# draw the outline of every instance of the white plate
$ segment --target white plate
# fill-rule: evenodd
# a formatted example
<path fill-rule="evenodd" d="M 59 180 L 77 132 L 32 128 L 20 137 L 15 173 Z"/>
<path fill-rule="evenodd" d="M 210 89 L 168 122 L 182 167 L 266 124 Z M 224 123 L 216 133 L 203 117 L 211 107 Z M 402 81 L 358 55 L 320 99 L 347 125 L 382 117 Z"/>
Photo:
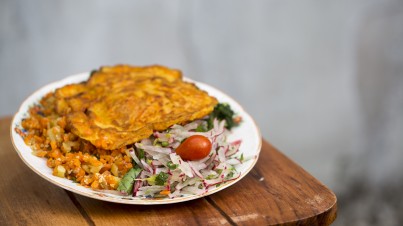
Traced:
<path fill-rule="evenodd" d="M 240 139 L 242 140 L 240 151 L 246 156 L 256 156 L 256 157 L 238 166 L 237 169 L 242 175 L 237 179 L 226 183 L 201 195 L 188 195 L 172 199 L 168 198 L 162 199 L 150 199 L 127 196 L 125 197 L 93 190 L 82 186 L 67 179 L 57 177 L 52 175 L 52 170 L 46 164 L 46 159 L 35 156 L 31 153 L 31 148 L 25 144 L 19 134 L 15 132 L 15 128 L 20 128 L 21 120 L 27 117 L 29 107 L 36 103 L 46 94 L 54 90 L 67 84 L 76 83 L 87 80 L 90 73 L 81 73 L 50 84 L 45 86 L 34 93 L 25 100 L 14 117 L 11 126 L 11 138 L 16 151 L 27 166 L 39 175 L 50 182 L 60 187 L 81 195 L 96 199 L 118 203 L 147 205 L 158 204 L 165 204 L 176 203 L 195 199 L 215 193 L 228 187 L 234 184 L 243 178 L 253 167 L 256 163 L 261 149 L 261 135 L 259 130 L 251 116 L 235 101 L 230 97 L 217 89 L 205 84 L 187 79 L 185 80 L 193 82 L 201 89 L 205 90 L 211 95 L 216 97 L 221 102 L 229 103 L 231 107 L 237 114 L 241 116 L 243 120 L 240 126 L 234 128 L 228 138 L 229 141 Z"/>

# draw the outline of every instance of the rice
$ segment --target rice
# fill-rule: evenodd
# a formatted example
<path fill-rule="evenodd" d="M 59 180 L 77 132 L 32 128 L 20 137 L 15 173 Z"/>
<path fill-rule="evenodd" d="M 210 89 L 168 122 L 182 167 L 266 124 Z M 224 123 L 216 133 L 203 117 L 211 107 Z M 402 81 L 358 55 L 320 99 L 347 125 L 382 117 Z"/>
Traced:
<path fill-rule="evenodd" d="M 22 121 L 21 125 L 23 129 L 16 129 L 19 134 L 23 137 L 25 143 L 33 149 L 32 154 L 37 156 L 47 158 L 46 165 L 53 169 L 53 175 L 69 179 L 74 181 L 84 186 L 96 189 L 105 189 L 116 190 L 120 180 L 127 171 L 133 167 L 131 158 L 126 152 L 126 147 L 114 150 L 105 150 L 97 148 L 89 142 L 78 137 L 71 132 L 65 117 L 58 114 L 55 109 L 56 103 L 54 93 L 49 93 L 40 100 L 40 104 L 32 106 L 29 110 L 29 116 Z"/>

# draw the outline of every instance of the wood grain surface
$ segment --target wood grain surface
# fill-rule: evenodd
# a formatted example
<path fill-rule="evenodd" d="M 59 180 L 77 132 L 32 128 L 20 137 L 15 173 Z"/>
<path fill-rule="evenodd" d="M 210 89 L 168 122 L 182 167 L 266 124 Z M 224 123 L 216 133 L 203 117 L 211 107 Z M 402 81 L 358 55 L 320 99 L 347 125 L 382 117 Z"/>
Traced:
<path fill-rule="evenodd" d="M 15 151 L 10 140 L 10 118 L 0 119 L 0 225 L 65 225 L 69 224 L 76 225 L 81 225 L 87 223 L 80 212 L 71 201 L 65 190 L 51 184 L 37 175 L 24 164 Z"/>
<path fill-rule="evenodd" d="M 207 197 L 182 203 L 163 205 L 148 206 L 116 204 L 97 200 L 78 195 L 62 189 L 44 180 L 29 169 L 19 158 L 10 141 L 9 130 L 11 118 L 2 118 L 0 124 L 0 225 L 126 225 L 289 225 L 329 225 L 335 220 L 337 213 L 337 199 L 333 192 L 265 141 L 257 164 L 247 176 L 237 183 L 230 187 Z"/>

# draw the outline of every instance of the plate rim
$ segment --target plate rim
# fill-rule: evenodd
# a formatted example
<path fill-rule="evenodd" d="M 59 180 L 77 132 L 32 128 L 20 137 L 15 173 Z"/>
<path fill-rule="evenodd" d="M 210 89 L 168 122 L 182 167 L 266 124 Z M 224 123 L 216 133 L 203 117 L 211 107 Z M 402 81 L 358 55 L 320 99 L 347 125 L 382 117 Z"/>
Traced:
<path fill-rule="evenodd" d="M 90 188 L 82 187 L 90 190 L 88 192 L 84 192 L 78 189 L 74 189 L 74 186 L 68 186 L 59 182 L 55 179 L 52 179 L 47 175 L 34 167 L 28 160 L 24 158 L 22 152 L 15 142 L 13 134 L 17 124 L 16 119 L 19 114 L 22 114 L 21 117 L 28 112 L 22 112 L 25 105 L 30 104 L 37 103 L 38 100 L 29 102 L 27 101 L 35 96 L 39 96 L 39 93 L 45 91 L 50 92 L 62 86 L 69 84 L 78 83 L 74 80 L 80 79 L 86 75 L 85 79 L 89 78 L 91 72 L 83 72 L 64 77 L 64 78 L 47 84 L 39 88 L 33 92 L 21 102 L 20 106 L 17 111 L 13 116 L 10 126 L 10 138 L 15 151 L 16 151 L 21 160 L 34 172 L 42 178 L 54 185 L 69 191 L 86 197 L 109 202 L 133 205 L 161 205 L 178 203 L 197 199 L 208 196 L 225 189 L 237 183 L 251 171 L 256 164 L 259 158 L 262 146 L 262 137 L 261 132 L 254 118 L 246 111 L 242 105 L 230 96 L 219 89 L 211 85 L 191 79 L 187 77 L 183 77 L 184 81 L 195 83 L 198 88 L 207 92 L 209 91 L 199 87 L 199 85 L 204 86 L 209 88 L 235 103 L 242 111 L 243 116 L 247 116 L 250 120 L 253 128 L 257 135 L 256 139 L 258 140 L 257 149 L 253 161 L 247 169 L 241 173 L 239 177 L 232 181 L 222 184 L 216 189 L 207 192 L 207 193 L 196 195 L 186 195 L 182 197 L 155 199 L 140 198 L 136 199 L 125 199 L 123 195 L 121 198 L 116 198 L 109 196 L 107 192 L 102 192 L 102 190 L 94 190 Z M 71 181 L 72 184 L 76 186 L 82 186 L 74 183 Z M 28 145 L 24 144 L 25 146 L 32 150 Z M 69 180 L 66 178 L 62 178 L 60 179 Z M 44 95 L 40 95 L 41 99 Z"/>

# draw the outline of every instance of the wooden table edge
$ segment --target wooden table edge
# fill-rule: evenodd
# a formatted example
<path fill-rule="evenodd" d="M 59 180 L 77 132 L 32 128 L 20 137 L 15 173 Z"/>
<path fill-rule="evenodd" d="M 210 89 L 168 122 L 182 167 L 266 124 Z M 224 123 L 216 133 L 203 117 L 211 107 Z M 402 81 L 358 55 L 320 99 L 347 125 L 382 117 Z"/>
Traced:
<path fill-rule="evenodd" d="M 282 152 L 276 148 L 269 142 L 262 138 L 262 147 L 267 146 L 271 147 L 277 152 L 282 155 L 290 161 L 294 163 L 299 169 L 308 174 L 319 184 L 323 186 L 331 193 L 334 198 L 333 204 L 326 210 L 316 215 L 311 216 L 292 222 L 283 222 L 277 225 L 309 225 L 313 221 L 317 220 L 325 224 L 323 225 L 329 225 L 335 221 L 337 217 L 337 212 L 338 208 L 337 203 L 337 198 L 333 191 L 331 190 L 325 185 L 309 173 L 299 165 L 289 158 Z M 85 208 L 77 206 L 77 200 L 73 200 L 70 196 L 74 194 L 69 195 L 66 193 L 71 201 L 72 201 L 74 205 L 80 212 L 83 218 L 91 225 L 91 219 L 88 214 Z M 210 204 L 215 201 L 207 199 L 209 197 L 201 197 L 204 199 L 225 218 L 232 218 L 222 210 L 220 208 L 216 203 L 216 205 Z M 6 122 L 10 124 L 10 127 L 13 120 L 14 115 L 10 116 L 0 116 L 0 122 Z M 66 192 L 71 192 L 67 190 L 66 190 Z M 89 217 L 90 221 L 87 221 Z"/>
<path fill-rule="evenodd" d="M 272 148 L 281 155 L 293 163 L 303 172 L 311 176 L 315 181 L 317 183 L 324 187 L 331 195 L 334 200 L 334 201 L 327 209 L 320 213 L 315 215 L 309 216 L 300 220 L 291 222 L 285 222 L 278 224 L 281 225 L 288 225 L 296 223 L 298 225 L 312 225 L 308 223 L 312 220 L 319 219 L 326 224 L 323 225 L 329 225 L 333 223 L 336 219 L 337 217 L 338 206 L 337 197 L 335 193 L 329 188 L 310 173 L 294 161 L 291 159 L 284 153 L 280 151 L 268 141 L 262 138 L 262 149 L 264 146 L 268 146 Z"/>

